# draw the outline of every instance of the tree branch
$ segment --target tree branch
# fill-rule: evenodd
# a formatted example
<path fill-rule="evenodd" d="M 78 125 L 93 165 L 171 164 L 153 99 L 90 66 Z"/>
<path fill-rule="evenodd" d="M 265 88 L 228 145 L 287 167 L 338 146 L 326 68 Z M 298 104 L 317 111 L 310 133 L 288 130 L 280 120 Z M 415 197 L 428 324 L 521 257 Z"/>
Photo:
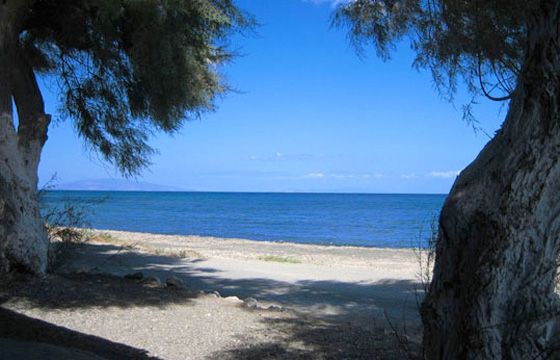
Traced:
<path fill-rule="evenodd" d="M 502 97 L 494 97 L 491 95 L 486 91 L 482 77 L 481 58 L 482 57 L 478 56 L 478 71 L 477 76 L 479 80 L 480 87 L 484 95 L 488 98 L 493 101 L 505 101 L 511 99 L 512 97 L 511 92 L 509 95 Z"/>
<path fill-rule="evenodd" d="M 13 98 L 17 109 L 19 122 L 17 131 L 18 135 L 18 145 L 22 153 L 26 154 L 25 164 L 29 173 L 36 177 L 37 167 L 42 148 L 47 138 L 47 130 L 51 119 L 50 115 L 45 114 L 43 99 L 33 69 L 25 60 L 21 54 L 15 54 L 12 74 L 13 94 Z"/>

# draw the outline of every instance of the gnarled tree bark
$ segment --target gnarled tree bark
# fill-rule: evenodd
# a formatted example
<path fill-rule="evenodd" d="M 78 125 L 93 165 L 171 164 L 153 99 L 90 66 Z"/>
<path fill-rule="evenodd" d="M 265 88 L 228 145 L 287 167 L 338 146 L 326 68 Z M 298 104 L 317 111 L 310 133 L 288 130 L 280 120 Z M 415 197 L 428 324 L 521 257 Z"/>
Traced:
<path fill-rule="evenodd" d="M 425 355 L 429 359 L 540 359 L 557 358 L 560 345 L 559 318 L 559 301 L 555 289 L 556 262 L 560 249 L 560 27 L 560 1 L 543 1 L 541 9 L 528 26 L 529 44 L 518 85 L 511 102 L 509 112 L 501 130 L 476 159 L 458 178 L 442 209 L 433 280 L 422 307 Z"/>
<path fill-rule="evenodd" d="M 49 242 L 44 224 L 39 212 L 37 193 L 37 169 L 42 149 L 47 137 L 47 130 L 51 117 L 45 114 L 43 100 L 32 68 L 18 48 L 17 44 L 18 24 L 11 20 L 21 18 L 15 15 L 25 8 L 25 1 L 12 1 L 0 3 L 0 273 L 8 271 L 12 268 L 41 275 L 46 271 Z M 17 130 L 15 126 L 12 101 L 16 104 L 18 119 Z"/>

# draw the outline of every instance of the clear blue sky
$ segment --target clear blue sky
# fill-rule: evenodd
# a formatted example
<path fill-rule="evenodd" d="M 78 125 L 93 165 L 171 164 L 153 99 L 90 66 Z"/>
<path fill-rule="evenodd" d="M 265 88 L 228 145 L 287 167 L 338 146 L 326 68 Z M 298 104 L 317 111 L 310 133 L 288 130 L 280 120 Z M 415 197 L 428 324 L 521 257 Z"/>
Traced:
<path fill-rule="evenodd" d="M 473 160 L 490 138 L 474 131 L 461 120 L 460 105 L 469 99 L 459 94 L 455 107 L 440 98 L 434 89 L 428 70 L 420 73 L 411 67 L 413 56 L 406 43 L 401 45 L 391 61 L 383 62 L 371 51 L 364 60 L 357 57 L 342 30 L 330 29 L 330 17 L 335 1 L 322 0 L 239 0 L 238 5 L 255 15 L 261 25 L 253 37 L 234 37 L 232 45 L 245 53 L 223 70 L 231 82 L 241 92 L 230 94 L 220 102 L 217 112 L 205 115 L 201 120 L 187 123 L 180 132 L 172 136 L 159 135 L 150 142 L 160 153 L 152 158 L 153 165 L 137 178 L 142 181 L 200 191 L 275 191 L 397 193 L 448 193 L 457 173 Z M 86 149 L 73 130 L 71 122 L 67 121 L 51 126 L 39 169 L 40 183 L 44 183 L 56 172 L 61 183 L 90 179 L 119 178 L 119 174 Z M 484 101 L 475 110 L 481 126 L 489 135 L 499 128 L 506 111 L 500 104 Z M 44 87 L 47 110 L 56 116 L 56 95 Z"/>

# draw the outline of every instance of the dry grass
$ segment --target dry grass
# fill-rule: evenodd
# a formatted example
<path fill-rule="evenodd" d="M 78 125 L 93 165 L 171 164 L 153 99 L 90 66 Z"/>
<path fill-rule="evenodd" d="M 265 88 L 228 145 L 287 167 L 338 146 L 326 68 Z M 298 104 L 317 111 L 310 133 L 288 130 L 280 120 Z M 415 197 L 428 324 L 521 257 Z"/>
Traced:
<path fill-rule="evenodd" d="M 153 249 L 145 243 L 140 241 L 130 242 L 124 241 L 112 235 L 108 234 L 99 233 L 92 236 L 90 241 L 98 243 L 108 244 L 113 245 L 117 245 L 127 249 L 136 249 L 152 253 Z"/>
<path fill-rule="evenodd" d="M 52 242 L 73 243 L 77 244 L 87 242 L 91 240 L 91 234 L 87 229 L 74 228 L 58 226 L 52 226 L 47 224 L 46 227 L 49 238 Z"/>
<path fill-rule="evenodd" d="M 298 264 L 302 262 L 298 259 L 293 258 L 289 257 L 285 257 L 272 255 L 268 255 L 266 256 L 261 256 L 257 258 L 260 260 L 270 262 L 276 262 L 285 263 Z"/>
<path fill-rule="evenodd" d="M 120 239 L 112 235 L 108 234 L 104 234 L 100 233 L 102 234 L 97 234 L 91 238 L 91 241 L 108 244 L 116 245 L 131 249 L 138 249 L 151 254 L 170 257 L 175 259 L 198 258 L 203 258 L 202 254 L 194 250 L 188 249 L 183 249 L 179 250 L 163 248 L 154 248 L 148 245 L 144 242 L 137 241 L 135 242 L 127 242 Z"/>

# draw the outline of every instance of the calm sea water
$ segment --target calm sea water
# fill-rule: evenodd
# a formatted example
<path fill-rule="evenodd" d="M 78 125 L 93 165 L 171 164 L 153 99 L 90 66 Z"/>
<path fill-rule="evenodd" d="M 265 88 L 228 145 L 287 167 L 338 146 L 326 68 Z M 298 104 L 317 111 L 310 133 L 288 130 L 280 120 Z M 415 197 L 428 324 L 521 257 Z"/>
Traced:
<path fill-rule="evenodd" d="M 428 236 L 431 222 L 436 219 L 446 195 L 335 194 L 237 193 L 162 192 L 53 191 L 44 196 L 43 205 L 48 208 L 61 207 L 68 202 L 91 209 L 88 219 L 92 228 L 166 234 L 196 235 L 271 241 L 282 241 L 302 243 L 386 247 L 406 247 L 417 246 L 420 240 Z"/>

